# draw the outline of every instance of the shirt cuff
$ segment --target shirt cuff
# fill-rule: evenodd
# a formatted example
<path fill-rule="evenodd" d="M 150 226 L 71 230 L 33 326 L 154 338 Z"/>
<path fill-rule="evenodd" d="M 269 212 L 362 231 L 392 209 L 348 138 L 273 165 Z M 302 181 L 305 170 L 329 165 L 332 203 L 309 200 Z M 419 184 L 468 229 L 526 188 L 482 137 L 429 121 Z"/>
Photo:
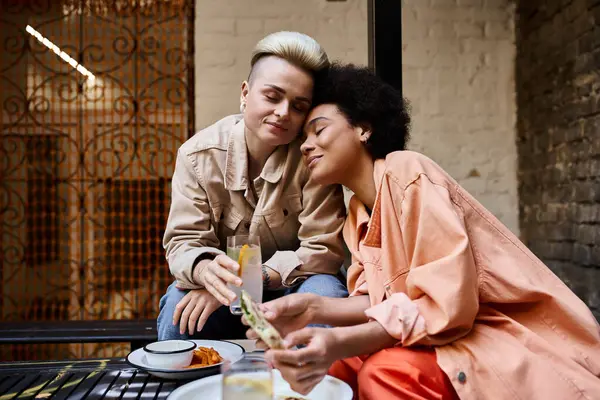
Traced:
<path fill-rule="evenodd" d="M 201 257 L 210 255 L 215 257 L 221 254 L 226 254 L 222 251 L 213 247 L 200 247 L 196 248 L 191 248 L 178 256 L 169 263 L 171 272 L 177 281 L 177 286 L 183 289 L 197 289 L 202 287 L 193 281 L 193 270 L 197 260 Z"/>
<path fill-rule="evenodd" d="M 310 274 L 303 276 L 290 276 L 296 268 L 300 267 L 303 263 L 294 251 L 277 251 L 269 260 L 263 263 L 266 266 L 276 271 L 280 274 L 282 281 L 282 285 L 286 287 L 290 287 L 295 285 L 306 279 Z"/>
<path fill-rule="evenodd" d="M 401 341 L 403 345 L 416 342 L 426 335 L 425 320 L 419 312 L 417 305 L 404 293 L 395 293 L 385 301 L 370 308 L 365 311 L 366 316 L 380 323 L 387 332 L 391 336 Z"/>

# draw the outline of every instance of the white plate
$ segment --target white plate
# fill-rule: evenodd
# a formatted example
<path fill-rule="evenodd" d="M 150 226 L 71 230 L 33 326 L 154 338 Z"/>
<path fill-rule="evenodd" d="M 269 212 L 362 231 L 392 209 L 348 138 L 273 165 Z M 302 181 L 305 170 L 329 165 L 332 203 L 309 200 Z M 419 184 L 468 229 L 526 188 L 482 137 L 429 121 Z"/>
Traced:
<path fill-rule="evenodd" d="M 170 379 L 193 379 L 213 375 L 220 373 L 220 367 L 222 363 L 216 364 L 210 366 L 198 368 L 184 369 L 164 369 L 154 367 L 148 364 L 143 348 L 139 348 L 128 355 L 126 360 L 130 365 L 148 372 L 150 374 L 161 378 Z M 240 360 L 245 352 L 242 346 L 228 341 L 204 340 L 191 340 L 199 346 L 206 347 L 211 347 L 219 353 L 221 357 L 234 363 Z"/>
<path fill-rule="evenodd" d="M 308 395 L 304 396 L 294 392 L 283 378 L 278 370 L 273 370 L 274 394 L 274 399 L 284 398 L 288 396 L 294 396 L 301 399 L 314 400 L 328 400 L 332 399 L 341 400 L 352 400 L 353 396 L 353 392 L 349 385 L 342 381 L 331 376 L 326 376 Z M 191 382 L 180 387 L 175 390 L 168 396 L 168 400 L 186 400 L 199 399 L 198 394 L 201 393 L 203 399 L 221 399 L 222 393 L 222 375 L 220 374 Z"/>

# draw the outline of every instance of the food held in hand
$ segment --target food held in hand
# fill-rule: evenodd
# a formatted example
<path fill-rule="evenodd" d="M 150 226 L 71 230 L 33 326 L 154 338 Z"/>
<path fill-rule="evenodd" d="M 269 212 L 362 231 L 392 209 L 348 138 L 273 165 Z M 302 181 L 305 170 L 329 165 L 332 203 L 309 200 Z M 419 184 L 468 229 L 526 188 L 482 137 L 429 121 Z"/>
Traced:
<path fill-rule="evenodd" d="M 284 349 L 283 339 L 279 333 L 267 320 L 264 314 L 246 291 L 242 290 L 241 295 L 241 305 L 242 311 L 249 325 L 270 348 L 275 349 Z"/>

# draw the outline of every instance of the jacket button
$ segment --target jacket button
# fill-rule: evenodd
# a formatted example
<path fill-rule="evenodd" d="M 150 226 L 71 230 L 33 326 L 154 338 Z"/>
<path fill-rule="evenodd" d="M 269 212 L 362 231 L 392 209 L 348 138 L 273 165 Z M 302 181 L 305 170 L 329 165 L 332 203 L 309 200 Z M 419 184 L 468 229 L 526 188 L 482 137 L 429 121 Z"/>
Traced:
<path fill-rule="evenodd" d="M 458 378 L 457 376 L 459 382 L 461 383 L 465 383 L 466 382 L 466 378 L 467 378 L 465 373 L 461 371 L 460 373 L 459 371 Z"/>
<path fill-rule="evenodd" d="M 283 209 L 283 213 L 285 217 L 286 216 L 288 215 L 288 210 L 287 209 Z"/>
<path fill-rule="evenodd" d="M 251 225 L 250 222 L 246 222 L 244 226 L 245 226 L 245 228 L 249 230 Z"/>

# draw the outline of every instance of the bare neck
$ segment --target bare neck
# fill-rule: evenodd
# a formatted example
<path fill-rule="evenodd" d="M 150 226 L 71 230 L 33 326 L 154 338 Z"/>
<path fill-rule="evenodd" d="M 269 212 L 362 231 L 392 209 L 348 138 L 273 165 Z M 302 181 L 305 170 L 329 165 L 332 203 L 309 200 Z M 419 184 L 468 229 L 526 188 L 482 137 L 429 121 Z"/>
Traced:
<path fill-rule="evenodd" d="M 354 167 L 348 170 L 346 174 L 347 178 L 342 184 L 350 189 L 358 198 L 363 204 L 371 210 L 373 209 L 377 192 L 374 176 L 374 160 L 369 156 L 362 156 L 359 162 L 353 163 Z"/>
<path fill-rule="evenodd" d="M 252 181 L 259 176 L 268 158 L 273 152 L 277 146 L 266 145 L 253 135 L 249 133 L 247 129 L 245 131 L 245 136 L 248 153 L 248 160 L 249 164 L 248 168 L 250 181 Z"/>

